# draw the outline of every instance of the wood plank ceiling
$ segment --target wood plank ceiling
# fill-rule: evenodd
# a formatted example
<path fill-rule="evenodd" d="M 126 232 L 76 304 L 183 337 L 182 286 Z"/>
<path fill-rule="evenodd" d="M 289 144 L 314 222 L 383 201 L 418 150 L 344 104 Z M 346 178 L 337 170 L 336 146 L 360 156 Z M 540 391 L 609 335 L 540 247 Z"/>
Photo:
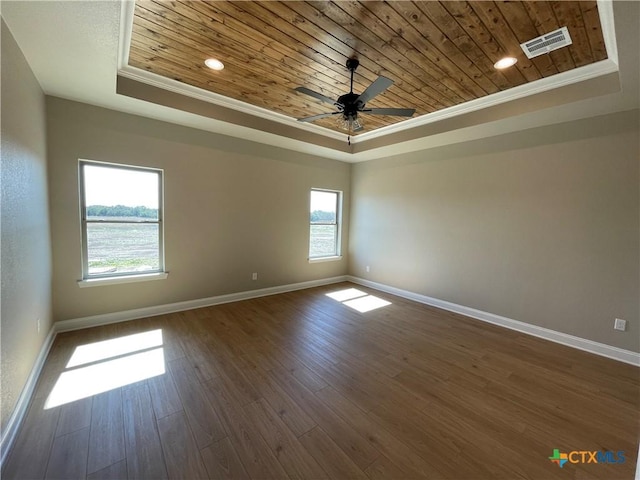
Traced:
<path fill-rule="evenodd" d="M 301 85 L 334 99 L 349 91 L 349 73 L 345 66 L 347 58 L 356 57 L 360 62 L 354 82 L 354 92 L 360 93 L 381 74 L 395 83 L 366 106 L 416 108 L 416 116 L 430 113 L 607 58 L 596 2 L 592 1 L 383 1 L 188 1 L 136 0 L 128 65 L 295 118 L 330 112 L 333 107 L 293 90 Z M 574 44 L 529 60 L 518 44 L 563 26 L 567 27 Z M 365 133 L 406 119 L 401 117 L 363 115 Z M 515 56 L 519 62 L 508 70 L 496 71 L 492 65 L 503 56 Z M 219 58 L 226 65 L 223 71 L 211 71 L 202 63 L 209 57 Z M 341 132 L 334 117 L 313 122 Z"/>

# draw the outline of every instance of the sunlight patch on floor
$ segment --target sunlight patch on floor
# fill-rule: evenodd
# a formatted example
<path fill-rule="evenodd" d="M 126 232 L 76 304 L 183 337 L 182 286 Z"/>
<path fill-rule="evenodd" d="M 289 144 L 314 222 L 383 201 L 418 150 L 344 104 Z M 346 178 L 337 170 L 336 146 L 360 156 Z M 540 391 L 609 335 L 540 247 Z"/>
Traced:
<path fill-rule="evenodd" d="M 150 378 L 165 373 L 164 354 L 162 348 L 157 348 L 152 350 L 111 360 L 64 372 L 60 376 L 46 402 L 44 409 L 52 408 Z"/>
<path fill-rule="evenodd" d="M 372 295 L 367 295 L 367 296 L 358 298 L 351 300 L 343 302 L 343 304 L 360 312 L 363 313 L 387 306 L 392 303 Z"/>
<path fill-rule="evenodd" d="M 348 288 L 350 289 L 345 289 L 325 294 L 329 297 L 337 301 L 342 302 L 367 295 L 367 293 L 362 291 L 355 288 Z"/>
<path fill-rule="evenodd" d="M 78 346 L 65 368 L 70 368 L 106 359 L 161 346 L 163 345 L 162 330 L 160 329 L 150 331 L 116 338 L 84 345 Z"/>
<path fill-rule="evenodd" d="M 160 375 L 166 373 L 162 335 L 162 329 L 125 336 L 109 340 L 78 346 L 67 364 L 65 371 L 61 373 L 45 403 L 44 409 L 49 409 Z"/>
<path fill-rule="evenodd" d="M 341 303 L 362 313 L 364 313 L 390 305 L 392 303 L 362 291 L 355 288 L 350 288 L 328 293 L 325 295 Z"/>

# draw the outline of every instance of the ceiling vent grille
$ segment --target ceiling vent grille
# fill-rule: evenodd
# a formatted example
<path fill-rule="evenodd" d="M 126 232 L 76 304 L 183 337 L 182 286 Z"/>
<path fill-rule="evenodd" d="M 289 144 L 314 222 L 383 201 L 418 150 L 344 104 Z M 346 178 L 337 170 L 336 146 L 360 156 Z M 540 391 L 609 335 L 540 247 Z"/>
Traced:
<path fill-rule="evenodd" d="M 572 44 L 572 41 L 566 26 L 559 29 L 528 41 L 520 45 L 522 49 L 529 59 L 533 58 L 540 55 L 548 53 L 552 51 Z"/>

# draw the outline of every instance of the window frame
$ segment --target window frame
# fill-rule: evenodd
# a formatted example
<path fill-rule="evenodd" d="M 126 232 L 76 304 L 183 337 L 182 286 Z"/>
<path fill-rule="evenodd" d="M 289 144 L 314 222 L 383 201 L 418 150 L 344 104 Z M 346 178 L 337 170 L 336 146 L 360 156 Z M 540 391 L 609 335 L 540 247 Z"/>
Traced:
<path fill-rule="evenodd" d="M 101 284 L 118 283 L 146 279 L 153 279 L 166 278 L 164 251 L 164 170 L 157 168 L 128 165 L 109 162 L 79 159 L 79 197 L 82 243 L 82 280 L 78 283 L 85 284 L 93 284 L 97 282 Z M 115 169 L 158 174 L 158 214 L 157 219 L 147 219 L 139 221 L 117 221 L 91 220 L 87 219 L 85 173 L 84 166 L 95 166 Z M 158 269 L 139 272 L 124 272 L 93 274 L 89 274 L 88 238 L 87 225 L 92 223 L 147 224 L 158 224 Z"/>
<path fill-rule="evenodd" d="M 308 260 L 310 263 L 334 260 L 338 260 L 342 258 L 342 218 L 343 192 L 339 190 L 312 187 L 309 192 L 309 223 L 308 256 Z M 335 222 L 312 222 L 310 217 L 311 211 L 310 209 L 313 192 L 320 192 L 336 194 L 336 217 Z M 335 249 L 333 253 L 326 255 L 311 256 L 311 241 L 312 237 L 311 232 L 311 227 L 314 225 L 334 225 L 336 226 L 334 238 L 335 244 Z"/>

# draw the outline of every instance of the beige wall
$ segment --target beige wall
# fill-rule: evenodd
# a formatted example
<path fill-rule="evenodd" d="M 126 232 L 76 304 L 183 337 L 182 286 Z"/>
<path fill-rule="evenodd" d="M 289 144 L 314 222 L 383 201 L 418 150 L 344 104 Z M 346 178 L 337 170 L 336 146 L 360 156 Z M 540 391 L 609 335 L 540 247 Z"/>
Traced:
<path fill-rule="evenodd" d="M 1 226 L 1 366 L 1 428 L 3 432 L 51 326 L 51 260 L 48 204 L 47 195 L 45 99 L 39 85 L 3 20 L 1 26 L 1 96 L 2 100 L 1 119 Z M 38 318 L 41 324 L 40 333 L 37 328 Z"/>
<path fill-rule="evenodd" d="M 633 351 L 640 351 L 639 316 L 640 271 L 639 246 L 639 170 L 640 148 L 638 110 L 542 128 L 360 164 L 353 166 L 350 251 L 350 273 L 359 277 Z M 612 330 L 615 317 L 629 320 L 627 333 Z"/>
<path fill-rule="evenodd" d="M 51 212 L 54 268 L 53 272 L 54 317 L 56 321 L 195 299 L 347 274 L 347 260 L 308 264 L 308 204 L 310 187 L 321 187 L 345 191 L 344 224 L 348 225 L 350 165 L 174 125 L 55 98 L 47 98 Z M 165 195 L 165 258 L 169 277 L 165 280 L 79 289 L 76 281 L 81 278 L 81 242 L 78 199 L 78 158 L 154 167 L 164 169 Z M 344 252 L 348 239 L 348 228 L 343 231 Z M 259 274 L 258 281 L 251 281 L 252 271 Z"/>

